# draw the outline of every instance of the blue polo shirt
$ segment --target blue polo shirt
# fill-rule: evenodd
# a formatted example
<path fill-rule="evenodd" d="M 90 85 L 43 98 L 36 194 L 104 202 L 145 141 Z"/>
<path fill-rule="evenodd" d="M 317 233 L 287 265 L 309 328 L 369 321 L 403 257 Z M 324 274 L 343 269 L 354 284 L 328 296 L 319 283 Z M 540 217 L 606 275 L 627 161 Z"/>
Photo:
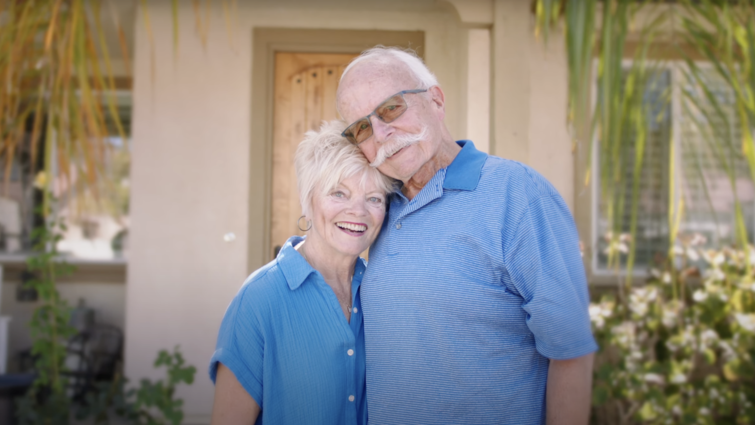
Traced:
<path fill-rule="evenodd" d="M 552 185 L 531 168 L 517 162 L 490 156 L 475 149 L 472 142 L 461 141 L 462 150 L 448 167 L 440 170 L 411 201 L 399 193 L 392 197 L 381 233 L 370 251 L 370 261 L 361 290 L 364 311 L 367 358 L 367 394 L 370 424 L 543 424 L 545 417 L 545 396 L 549 359 L 567 359 L 581 356 L 597 350 L 590 328 L 588 294 L 576 228 L 567 206 Z"/>
<path fill-rule="evenodd" d="M 211 379 L 215 381 L 218 361 L 229 368 L 241 384 L 262 409 L 256 424 L 324 424 L 366 424 L 365 381 L 365 357 L 363 323 L 359 291 L 365 267 L 364 259 L 357 259 L 352 285 L 352 306 L 351 321 L 347 322 L 336 296 L 324 279 L 293 247 L 304 239 L 296 236 L 288 239 L 275 260 L 253 273 L 242 286 L 225 313 L 218 336 L 217 346 L 210 363 L 209 371 Z"/>

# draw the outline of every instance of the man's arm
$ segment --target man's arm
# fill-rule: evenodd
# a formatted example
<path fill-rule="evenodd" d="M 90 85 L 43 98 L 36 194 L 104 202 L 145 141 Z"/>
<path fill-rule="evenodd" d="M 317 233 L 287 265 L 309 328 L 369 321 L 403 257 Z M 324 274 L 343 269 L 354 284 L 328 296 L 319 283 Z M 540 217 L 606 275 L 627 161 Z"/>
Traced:
<path fill-rule="evenodd" d="M 588 423 L 590 410 L 593 363 L 594 353 L 572 359 L 564 360 L 550 360 L 547 383 L 546 408 L 546 425 L 584 425 Z"/>
<path fill-rule="evenodd" d="M 215 396 L 211 422 L 214 425 L 250 425 L 254 424 L 260 412 L 260 407 L 244 388 L 230 369 L 218 362 L 217 375 L 215 389 Z"/>

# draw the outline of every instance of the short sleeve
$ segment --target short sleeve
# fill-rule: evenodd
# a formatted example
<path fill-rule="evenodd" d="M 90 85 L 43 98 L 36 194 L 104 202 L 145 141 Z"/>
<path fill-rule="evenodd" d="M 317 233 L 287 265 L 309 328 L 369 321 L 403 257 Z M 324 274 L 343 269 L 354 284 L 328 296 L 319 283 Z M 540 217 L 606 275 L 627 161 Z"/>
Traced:
<path fill-rule="evenodd" d="M 591 353 L 597 349 L 591 330 L 588 310 L 589 298 L 584 268 L 579 249 L 579 239 L 573 219 L 562 198 L 554 190 L 531 200 L 521 216 L 512 237 L 504 248 L 504 258 L 508 275 L 503 282 L 512 286 L 524 300 L 522 307 L 527 313 L 527 326 L 534 335 L 538 352 L 547 358 L 556 359 L 570 359 Z"/>
<path fill-rule="evenodd" d="M 221 363 L 232 371 L 239 382 L 254 399 L 258 405 L 262 406 L 263 383 L 264 333 L 253 306 L 246 302 L 244 297 L 246 286 L 235 297 L 228 308 L 222 321 L 215 350 L 209 365 L 209 374 L 212 381 L 216 381 L 218 363 Z"/>

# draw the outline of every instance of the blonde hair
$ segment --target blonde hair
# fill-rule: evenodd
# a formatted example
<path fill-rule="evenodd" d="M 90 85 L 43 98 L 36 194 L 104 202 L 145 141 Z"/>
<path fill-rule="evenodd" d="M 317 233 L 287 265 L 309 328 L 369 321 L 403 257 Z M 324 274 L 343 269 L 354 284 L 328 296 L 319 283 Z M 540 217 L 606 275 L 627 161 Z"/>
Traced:
<path fill-rule="evenodd" d="M 368 161 L 359 148 L 340 135 L 346 127 L 346 123 L 340 120 L 334 120 L 329 122 L 324 121 L 318 131 L 308 131 L 296 150 L 295 163 L 300 202 L 304 215 L 309 215 L 315 191 L 319 191 L 319 195 L 325 195 L 336 187 L 344 180 L 361 173 L 361 186 L 366 185 L 370 180 L 387 195 L 396 190 L 396 182 L 369 165 Z"/>

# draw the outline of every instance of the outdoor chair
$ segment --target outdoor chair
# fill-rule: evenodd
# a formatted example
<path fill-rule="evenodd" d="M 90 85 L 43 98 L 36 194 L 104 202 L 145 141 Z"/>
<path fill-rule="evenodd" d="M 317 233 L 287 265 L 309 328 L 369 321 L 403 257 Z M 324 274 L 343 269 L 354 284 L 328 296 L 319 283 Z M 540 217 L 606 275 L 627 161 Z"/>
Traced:
<path fill-rule="evenodd" d="M 69 386 L 72 399 L 77 402 L 84 402 L 87 393 L 95 389 L 95 383 L 102 381 L 112 381 L 119 370 L 122 358 L 123 338 L 122 330 L 114 326 L 101 324 L 94 324 L 87 329 L 77 334 L 68 341 L 66 365 L 68 370 L 63 374 L 69 377 Z"/>

